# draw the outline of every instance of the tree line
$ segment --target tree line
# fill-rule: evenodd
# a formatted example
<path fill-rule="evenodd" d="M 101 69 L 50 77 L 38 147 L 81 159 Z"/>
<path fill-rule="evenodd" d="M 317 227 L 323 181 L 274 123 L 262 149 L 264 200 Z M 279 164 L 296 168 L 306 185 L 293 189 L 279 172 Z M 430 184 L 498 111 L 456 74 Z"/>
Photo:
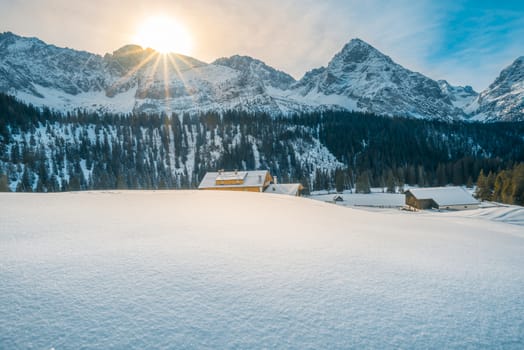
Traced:
<path fill-rule="evenodd" d="M 524 123 L 452 123 L 396 117 L 383 117 L 367 113 L 346 112 L 303 113 L 290 116 L 275 116 L 237 111 L 191 115 L 133 113 L 124 115 L 78 111 L 64 114 L 23 104 L 4 94 L 0 94 L 0 190 L 31 191 L 54 191 L 125 188 L 134 189 L 195 188 L 206 172 L 221 169 L 267 169 L 284 182 L 302 182 L 307 191 L 329 189 L 355 189 L 364 193 L 371 187 L 382 187 L 392 191 L 405 184 L 423 186 L 473 184 L 482 170 L 484 174 L 498 173 L 524 161 Z"/>
<path fill-rule="evenodd" d="M 477 180 L 476 195 L 478 199 L 498 202 L 510 204 L 524 205 L 524 163 L 517 163 L 513 167 L 495 172 L 491 171 L 486 175 L 482 169 Z"/>

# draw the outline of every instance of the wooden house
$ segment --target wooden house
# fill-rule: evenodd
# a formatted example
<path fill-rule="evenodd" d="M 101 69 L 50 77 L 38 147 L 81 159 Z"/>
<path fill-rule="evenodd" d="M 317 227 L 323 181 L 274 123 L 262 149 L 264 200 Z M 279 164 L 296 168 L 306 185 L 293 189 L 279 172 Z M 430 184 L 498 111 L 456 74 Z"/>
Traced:
<path fill-rule="evenodd" d="M 479 207 L 479 203 L 471 194 L 461 187 L 438 187 L 434 188 L 415 188 L 405 191 L 405 204 L 416 209 L 431 209 L 433 208 L 443 210 L 454 210 L 475 209 Z"/>
<path fill-rule="evenodd" d="M 201 190 L 218 190 L 239 191 L 260 192 L 296 196 L 300 196 L 303 187 L 300 183 L 290 184 L 279 184 L 276 177 L 273 178 L 268 170 L 256 171 L 221 171 L 215 172 L 208 172 L 202 180 L 198 188 Z"/>

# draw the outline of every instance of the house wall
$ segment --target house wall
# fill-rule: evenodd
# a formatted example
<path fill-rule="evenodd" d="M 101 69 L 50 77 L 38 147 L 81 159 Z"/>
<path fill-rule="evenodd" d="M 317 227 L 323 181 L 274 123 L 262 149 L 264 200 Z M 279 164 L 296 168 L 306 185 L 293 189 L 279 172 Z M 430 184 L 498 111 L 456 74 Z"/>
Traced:
<path fill-rule="evenodd" d="M 273 183 L 273 179 L 269 172 L 268 173 L 267 171 L 266 176 L 264 180 L 264 188 L 266 188 L 272 181 Z"/>
<path fill-rule="evenodd" d="M 231 191 L 250 192 L 262 192 L 261 187 L 235 187 L 221 186 L 219 187 L 203 188 L 200 190 L 205 190 L 224 191 Z"/>
<path fill-rule="evenodd" d="M 417 204 L 416 208 L 421 209 L 428 209 L 435 208 L 437 207 L 432 199 L 418 199 L 416 200 Z"/>
<path fill-rule="evenodd" d="M 215 181 L 216 185 L 240 185 L 244 183 L 244 180 L 242 179 L 229 179 L 225 180 L 217 180 Z"/>
<path fill-rule="evenodd" d="M 406 191 L 405 203 L 410 206 L 419 209 L 429 209 L 435 207 L 437 207 L 432 199 L 418 199 L 415 197 L 408 191 L 407 193 Z"/>

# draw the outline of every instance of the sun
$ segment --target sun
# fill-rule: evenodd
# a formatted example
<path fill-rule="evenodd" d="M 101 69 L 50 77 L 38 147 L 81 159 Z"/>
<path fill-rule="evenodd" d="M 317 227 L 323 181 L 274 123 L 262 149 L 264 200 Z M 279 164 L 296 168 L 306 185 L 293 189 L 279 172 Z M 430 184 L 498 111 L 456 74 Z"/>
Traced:
<path fill-rule="evenodd" d="M 136 34 L 134 37 L 134 42 L 142 47 L 151 48 L 161 53 L 172 53 L 191 54 L 192 44 L 191 36 L 181 23 L 173 18 L 162 16 L 155 16 L 147 19 L 138 27 Z"/>

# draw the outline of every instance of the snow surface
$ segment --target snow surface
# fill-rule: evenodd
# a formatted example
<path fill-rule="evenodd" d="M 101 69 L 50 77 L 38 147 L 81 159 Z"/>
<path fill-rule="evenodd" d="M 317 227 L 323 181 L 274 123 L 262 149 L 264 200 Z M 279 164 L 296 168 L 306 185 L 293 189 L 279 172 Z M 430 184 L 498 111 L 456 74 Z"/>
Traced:
<path fill-rule="evenodd" d="M 457 217 L 472 217 L 479 218 L 491 221 L 498 221 L 516 225 L 524 226 L 524 207 L 513 205 L 506 205 L 498 203 L 486 202 L 482 202 L 481 208 L 473 210 L 459 211 L 445 212 L 446 215 Z"/>
<path fill-rule="evenodd" d="M 367 207 L 390 208 L 397 208 L 405 206 L 405 194 L 393 193 L 373 192 L 369 194 L 353 193 L 345 192 L 341 194 L 333 192 L 327 193 L 324 191 L 316 191 L 318 192 L 313 192 L 310 198 L 316 200 L 332 203 L 334 202 L 335 197 L 341 197 L 344 201 L 336 202 L 335 204 L 343 206 Z"/>
<path fill-rule="evenodd" d="M 265 194 L 201 191 L 128 192 L 128 191 L 46 194 L 0 193 L 0 348 L 5 349 L 154 349 L 225 348 L 248 349 L 434 348 L 441 349 L 487 348 L 523 349 L 524 341 L 524 236 L 523 227 L 471 217 L 394 212 L 377 213 L 340 207 L 308 199 Z"/>

